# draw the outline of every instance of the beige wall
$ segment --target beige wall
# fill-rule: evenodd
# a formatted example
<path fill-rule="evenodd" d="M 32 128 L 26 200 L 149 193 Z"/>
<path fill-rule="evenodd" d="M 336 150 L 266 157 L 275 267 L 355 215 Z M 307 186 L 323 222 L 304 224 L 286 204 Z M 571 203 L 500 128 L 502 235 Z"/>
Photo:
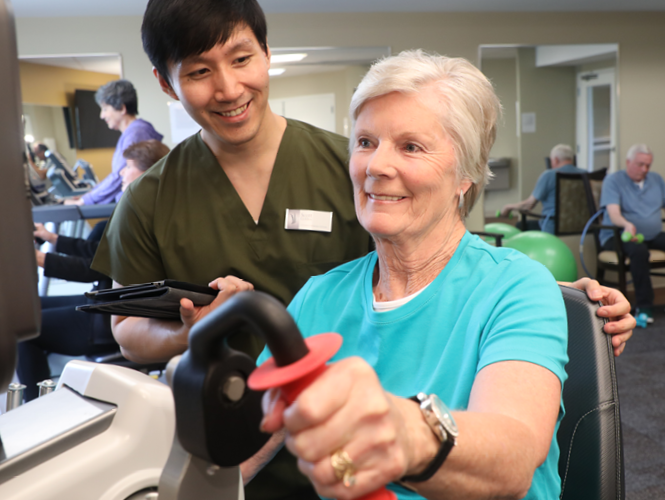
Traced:
<path fill-rule="evenodd" d="M 525 199 L 530 195 L 540 175 L 544 172 L 546 167 L 544 159 L 555 144 L 564 143 L 575 147 L 575 123 L 576 119 L 575 108 L 576 100 L 575 67 L 535 67 L 535 48 L 519 48 L 517 62 L 518 97 L 521 113 L 536 113 L 536 133 L 520 133 L 519 146 L 520 179 L 519 183 L 520 199 Z"/>
<path fill-rule="evenodd" d="M 481 71 L 490 79 L 501 102 L 503 109 L 502 119 L 497 125 L 497 137 L 491 152 L 491 158 L 509 158 L 511 162 L 510 169 L 510 189 L 489 191 L 485 192 L 484 209 L 485 216 L 494 216 L 497 210 L 502 208 L 506 204 L 520 200 L 519 183 L 519 145 L 516 130 L 517 72 L 516 58 L 507 58 L 503 59 L 483 59 Z"/>
<path fill-rule="evenodd" d="M 479 44 L 504 44 L 619 43 L 619 153 L 622 157 L 633 142 L 647 142 L 653 147 L 656 160 L 653 170 L 665 174 L 665 162 L 658 164 L 658 158 L 665 158 L 665 144 L 662 140 L 662 118 L 665 114 L 665 101 L 662 90 L 665 86 L 665 13 L 575 13 L 468 13 L 276 14 L 268 16 L 269 42 L 273 47 L 319 46 L 391 46 L 393 53 L 410 48 L 422 48 L 453 56 L 464 56 L 477 64 Z M 140 35 L 141 17 L 83 18 L 58 18 L 59 31 L 53 32 L 51 19 L 23 18 L 17 20 L 18 46 L 20 55 L 120 52 L 123 59 L 124 76 L 133 82 L 138 89 L 141 115 L 169 138 L 166 97 L 162 95 L 150 72 L 151 66 L 141 48 Z M 481 229 L 483 224 L 482 208 L 475 208 L 468 225 L 472 229 Z"/>
<path fill-rule="evenodd" d="M 270 85 L 270 99 L 282 99 L 291 97 L 331 93 L 335 94 L 336 119 L 336 133 L 343 134 L 345 130 L 345 123 L 352 94 L 364 75 L 368 71 L 368 66 L 352 66 L 343 70 L 292 77 L 281 77 L 272 79 Z M 346 121 L 348 126 L 348 118 Z"/>

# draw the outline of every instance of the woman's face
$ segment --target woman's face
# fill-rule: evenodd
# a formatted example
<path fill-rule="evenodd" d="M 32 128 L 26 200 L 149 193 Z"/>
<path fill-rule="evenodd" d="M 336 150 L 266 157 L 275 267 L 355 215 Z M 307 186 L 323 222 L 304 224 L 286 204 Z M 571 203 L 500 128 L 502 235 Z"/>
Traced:
<path fill-rule="evenodd" d="M 136 163 L 134 159 L 127 159 L 125 167 L 123 167 L 119 173 L 122 179 L 122 191 L 124 192 L 129 185 L 130 184 L 144 173 L 144 171 L 140 169 Z"/>
<path fill-rule="evenodd" d="M 395 92 L 369 100 L 362 107 L 355 126 L 355 140 L 350 157 L 350 172 L 354 187 L 356 214 L 362 226 L 375 237 L 399 241 L 409 240 L 421 242 L 436 232 L 450 230 L 459 219 L 458 205 L 460 189 L 468 190 L 471 183 L 467 181 L 459 183 L 456 177 L 454 153 L 452 143 L 444 132 L 437 110 L 445 109 L 440 103 L 441 97 L 428 85 L 418 95 Z"/>
<path fill-rule="evenodd" d="M 124 105 L 122 110 L 117 110 L 110 105 L 106 104 L 102 104 L 101 107 L 100 118 L 106 122 L 109 129 L 114 130 L 119 130 L 120 125 L 122 120 L 126 113 Z"/>

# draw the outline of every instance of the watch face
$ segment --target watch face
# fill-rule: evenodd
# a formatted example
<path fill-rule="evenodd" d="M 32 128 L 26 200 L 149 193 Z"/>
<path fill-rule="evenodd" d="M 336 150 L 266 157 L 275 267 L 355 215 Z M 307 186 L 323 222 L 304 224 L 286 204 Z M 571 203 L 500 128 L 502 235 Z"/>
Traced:
<path fill-rule="evenodd" d="M 435 414 L 440 423 L 444 426 L 445 430 L 454 437 L 458 436 L 459 432 L 455 422 L 448 408 L 436 395 L 432 394 L 429 398 L 431 405 L 431 409 Z"/>

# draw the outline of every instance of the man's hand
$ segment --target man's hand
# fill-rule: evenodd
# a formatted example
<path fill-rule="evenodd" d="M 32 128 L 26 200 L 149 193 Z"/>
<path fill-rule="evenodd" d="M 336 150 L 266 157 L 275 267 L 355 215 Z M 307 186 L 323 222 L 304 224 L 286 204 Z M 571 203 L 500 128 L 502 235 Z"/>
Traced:
<path fill-rule="evenodd" d="M 224 278 L 218 278 L 211 282 L 208 286 L 219 291 L 213 302 L 206 306 L 196 307 L 191 300 L 185 298 L 181 299 L 180 306 L 180 311 L 182 322 L 188 330 L 213 310 L 217 308 L 232 296 L 243 291 L 253 291 L 254 288 L 252 284 L 234 276 L 228 276 Z"/>
<path fill-rule="evenodd" d="M 615 356 L 619 356 L 625 348 L 626 343 L 631 337 L 636 324 L 634 317 L 630 313 L 631 305 L 620 291 L 608 287 L 602 286 L 595 280 L 588 278 L 582 278 L 573 283 L 560 283 L 586 292 L 588 297 L 592 300 L 602 302 L 603 306 L 598 309 L 597 316 L 610 319 L 604 326 L 604 332 L 612 336 L 612 343 Z"/>
<path fill-rule="evenodd" d="M 626 223 L 624 226 L 624 232 L 629 232 L 634 237 L 637 233 L 636 227 L 631 223 L 630 222 L 626 222 Z"/>
<path fill-rule="evenodd" d="M 45 229 L 44 225 L 40 223 L 35 223 L 34 225 L 35 229 L 33 233 L 34 238 L 39 238 L 54 245 L 57 243 L 58 235 L 51 232 Z"/>
<path fill-rule="evenodd" d="M 508 217 L 514 208 L 512 205 L 505 205 L 502 209 L 500 213 L 502 217 Z"/>

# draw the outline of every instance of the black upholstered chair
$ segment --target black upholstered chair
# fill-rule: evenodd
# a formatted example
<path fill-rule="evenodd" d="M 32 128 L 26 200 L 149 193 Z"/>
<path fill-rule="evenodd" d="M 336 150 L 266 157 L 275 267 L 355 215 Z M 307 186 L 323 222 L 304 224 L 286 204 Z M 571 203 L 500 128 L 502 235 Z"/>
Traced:
<path fill-rule="evenodd" d="M 566 413 L 559 427 L 557 439 L 560 448 L 559 471 L 562 482 L 561 500 L 623 500 L 625 496 L 622 438 L 618 391 L 611 338 L 602 331 L 605 320 L 596 316 L 597 305 L 589 300 L 583 291 L 561 286 L 567 312 L 569 336 L 568 353 L 570 360 L 566 367 L 568 378 L 564 385 L 563 400 Z"/>

